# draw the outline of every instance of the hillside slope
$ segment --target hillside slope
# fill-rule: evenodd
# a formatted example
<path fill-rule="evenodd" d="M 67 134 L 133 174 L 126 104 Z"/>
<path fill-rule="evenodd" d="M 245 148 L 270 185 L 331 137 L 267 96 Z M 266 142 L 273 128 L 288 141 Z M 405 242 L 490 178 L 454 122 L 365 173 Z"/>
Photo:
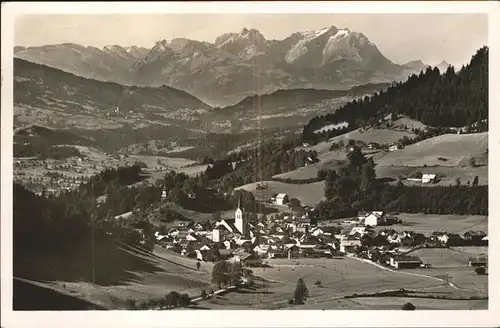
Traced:
<path fill-rule="evenodd" d="M 185 92 L 169 87 L 151 88 L 129 87 L 109 82 L 103 82 L 84 78 L 52 68 L 15 58 L 14 63 L 14 109 L 15 121 L 18 125 L 34 123 L 47 126 L 68 128 L 72 126 L 91 129 L 102 128 L 115 128 L 127 124 L 146 124 L 162 120 L 166 122 L 182 118 L 182 110 L 190 115 L 199 110 L 206 110 L 210 107 L 195 97 Z"/>
<path fill-rule="evenodd" d="M 127 299 L 144 300 L 164 297 L 169 291 L 186 292 L 192 294 L 198 293 L 201 288 L 208 288 L 210 284 L 209 274 L 205 270 L 196 271 L 196 261 L 176 261 L 174 256 L 168 252 L 160 249 L 153 254 L 144 252 L 138 249 L 120 243 L 103 234 L 96 233 L 93 240 L 89 239 L 74 243 L 70 249 L 47 253 L 34 253 L 29 256 L 25 255 L 14 255 L 14 277 L 30 280 L 38 283 L 40 287 L 49 288 L 54 293 L 69 295 L 106 309 L 124 309 Z M 37 295 L 43 295 L 44 291 L 40 288 L 34 290 L 28 295 L 25 288 L 14 289 L 14 296 L 19 304 L 25 304 L 33 309 L 44 309 L 46 304 L 29 302 L 26 297 L 32 298 Z M 82 305 L 75 304 L 74 306 L 90 306 L 81 301 Z"/>
<path fill-rule="evenodd" d="M 424 140 L 408 146 L 401 150 L 390 152 L 377 160 L 377 164 L 382 165 L 405 166 L 415 167 L 424 166 L 457 166 L 464 162 L 468 157 L 484 157 L 488 149 L 488 132 L 483 133 L 471 134 L 447 134 Z M 438 157 L 445 158 L 447 161 L 439 160 Z"/>

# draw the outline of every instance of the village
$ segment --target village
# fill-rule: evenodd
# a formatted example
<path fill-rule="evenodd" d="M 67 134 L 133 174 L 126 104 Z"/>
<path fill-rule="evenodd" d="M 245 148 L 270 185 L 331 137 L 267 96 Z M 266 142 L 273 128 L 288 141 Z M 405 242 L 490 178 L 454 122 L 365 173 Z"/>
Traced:
<path fill-rule="evenodd" d="M 381 211 L 361 212 L 354 218 L 340 221 L 335 224 L 313 224 L 308 210 L 284 212 L 271 218 L 259 219 L 249 222 L 248 215 L 238 206 L 232 219 L 222 219 L 216 222 L 196 223 L 192 221 L 183 222 L 164 233 L 156 232 L 156 243 L 163 248 L 174 251 L 184 256 L 202 261 L 215 262 L 221 260 L 232 262 L 239 262 L 248 267 L 269 266 L 269 260 L 280 258 L 294 259 L 303 258 L 322 258 L 355 257 L 375 262 L 381 265 L 397 269 L 426 268 L 431 267 L 419 258 L 408 254 L 417 249 L 424 248 L 443 248 L 463 246 L 488 246 L 488 235 L 482 231 L 467 231 L 461 235 L 444 231 L 435 231 L 428 235 L 408 230 L 396 230 L 389 226 L 403 223 L 396 215 Z M 487 267 L 488 263 L 486 255 L 469 258 L 468 267 Z M 275 204 L 284 206 L 291 205 L 286 194 L 280 194 L 272 198 Z"/>

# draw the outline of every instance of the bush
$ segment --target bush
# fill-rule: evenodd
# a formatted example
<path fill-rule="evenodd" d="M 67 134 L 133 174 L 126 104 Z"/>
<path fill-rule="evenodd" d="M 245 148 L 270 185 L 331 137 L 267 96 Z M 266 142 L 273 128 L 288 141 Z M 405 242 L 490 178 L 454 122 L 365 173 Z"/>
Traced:
<path fill-rule="evenodd" d="M 414 310 L 417 308 L 411 303 L 408 302 L 406 303 L 402 306 L 402 310 Z"/>
<path fill-rule="evenodd" d="M 318 280 L 313 284 L 319 287 L 320 285 L 321 287 L 321 283 L 322 284 L 320 280 Z"/>
<path fill-rule="evenodd" d="M 189 305 L 191 303 L 188 294 L 185 293 L 181 295 L 179 299 L 179 306 L 185 307 Z"/>
<path fill-rule="evenodd" d="M 204 290 L 202 290 L 200 295 L 202 299 L 206 299 L 207 297 L 207 292 Z"/>
<path fill-rule="evenodd" d="M 294 300 L 293 299 L 289 299 L 288 302 L 288 304 L 294 304 Z"/>
<path fill-rule="evenodd" d="M 486 273 L 486 269 L 483 267 L 477 267 L 475 270 L 475 271 L 477 274 L 478 275 L 485 275 Z"/>

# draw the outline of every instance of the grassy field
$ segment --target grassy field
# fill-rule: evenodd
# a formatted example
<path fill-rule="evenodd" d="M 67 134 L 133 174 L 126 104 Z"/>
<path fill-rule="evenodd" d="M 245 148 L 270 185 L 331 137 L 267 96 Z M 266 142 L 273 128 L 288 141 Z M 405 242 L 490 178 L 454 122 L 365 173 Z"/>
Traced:
<path fill-rule="evenodd" d="M 269 200 L 273 194 L 282 193 L 288 194 L 289 198 L 296 198 L 300 200 L 302 204 L 309 205 L 311 206 L 316 204 L 324 198 L 324 181 L 316 182 L 308 184 L 304 184 L 300 185 L 296 184 L 290 184 L 273 181 L 263 181 L 259 184 L 267 185 L 267 188 L 263 190 L 257 190 L 257 183 L 253 183 L 242 186 L 235 189 L 236 190 L 242 189 L 253 193 L 257 200 Z"/>
<path fill-rule="evenodd" d="M 430 166 L 457 166 L 470 156 L 481 158 L 485 157 L 488 147 L 488 132 L 483 133 L 469 134 L 447 134 L 424 140 L 415 144 L 410 145 L 401 150 L 386 153 L 384 156 L 376 160 L 376 164 L 383 165 L 421 167 L 425 165 Z M 448 159 L 445 161 L 439 160 L 438 157 L 442 157 Z"/>
<path fill-rule="evenodd" d="M 417 310 L 465 310 L 469 309 L 474 310 L 484 310 L 488 308 L 488 300 L 455 300 L 433 299 L 422 298 L 400 297 L 361 297 L 359 298 L 331 300 L 320 304 L 310 304 L 308 303 L 299 307 L 289 308 L 298 310 L 303 309 L 308 309 L 343 310 L 400 310 L 403 304 L 410 302 L 415 306 Z"/>
<path fill-rule="evenodd" d="M 244 291 L 227 294 L 222 297 L 205 302 L 201 306 L 211 309 L 347 309 L 400 309 L 403 303 L 408 302 L 407 298 L 389 297 L 343 299 L 344 296 L 365 293 L 404 289 L 409 290 L 415 290 L 424 295 L 470 296 L 476 294 L 451 288 L 438 280 L 427 277 L 408 274 L 404 271 L 398 272 L 387 271 L 352 258 L 341 258 L 339 259 L 301 259 L 297 260 L 277 259 L 268 261 L 272 268 L 254 268 L 254 274 L 265 280 L 257 282 L 261 287 L 254 291 Z M 410 300 L 413 304 L 418 305 L 428 304 L 428 309 L 467 309 L 471 307 L 484 308 L 487 301 L 451 301 L 415 298 L 417 301 Z M 296 282 L 299 278 L 303 278 L 310 292 L 310 296 L 305 305 L 297 307 L 288 305 L 286 301 L 292 297 Z M 318 280 L 322 282 L 320 287 L 313 285 Z"/>
<path fill-rule="evenodd" d="M 424 249 L 419 249 L 414 251 L 409 254 L 414 255 L 419 257 L 423 262 L 429 264 L 434 268 L 468 268 L 468 261 L 470 257 L 475 257 L 475 254 L 479 254 L 484 253 L 487 257 L 488 251 L 487 247 L 465 247 L 461 250 L 444 248 Z M 468 252 L 468 248 L 475 249 L 470 251 L 477 253 L 472 253 Z M 469 271 L 473 271 L 472 269 L 468 269 Z"/>
<path fill-rule="evenodd" d="M 477 175 L 479 180 L 479 185 L 488 185 L 488 166 L 468 167 L 453 167 L 449 166 L 419 167 L 397 166 L 377 164 L 375 169 L 378 178 L 389 178 L 394 179 L 393 183 L 397 183 L 398 178 L 401 176 L 407 176 L 412 173 L 418 171 L 424 174 L 426 173 L 431 174 L 439 174 L 444 176 L 441 180 L 433 184 L 424 184 L 417 182 L 401 180 L 402 183 L 409 186 L 414 185 L 431 187 L 434 186 L 442 186 L 455 185 L 457 177 L 463 185 L 467 184 L 468 180 L 471 184 Z"/>
<path fill-rule="evenodd" d="M 390 129 L 376 129 L 370 128 L 362 132 L 358 129 L 354 131 L 329 139 L 330 143 L 342 141 L 346 144 L 349 140 L 353 140 L 360 141 L 367 143 L 373 142 L 381 144 L 385 144 L 397 142 L 401 138 L 406 136 L 410 139 L 416 135 L 411 132 L 407 131 L 396 130 Z"/>
<path fill-rule="evenodd" d="M 153 156 L 133 155 L 129 155 L 130 159 L 143 162 L 149 167 L 154 167 L 159 165 L 157 160 L 160 160 L 163 165 L 169 168 L 174 169 L 178 169 L 184 166 L 189 165 L 195 163 L 194 161 L 188 159 L 182 158 L 175 158 L 159 156 Z"/>
<path fill-rule="evenodd" d="M 476 215 L 471 216 L 467 215 L 442 215 L 410 214 L 402 213 L 397 216 L 403 221 L 403 224 L 397 224 L 390 227 L 391 228 L 400 231 L 409 230 L 426 234 L 427 235 L 435 231 L 446 231 L 452 233 L 462 233 L 471 230 L 484 230 L 487 234 L 488 228 L 488 217 Z M 388 227 L 375 227 L 375 230 L 380 230 Z"/>

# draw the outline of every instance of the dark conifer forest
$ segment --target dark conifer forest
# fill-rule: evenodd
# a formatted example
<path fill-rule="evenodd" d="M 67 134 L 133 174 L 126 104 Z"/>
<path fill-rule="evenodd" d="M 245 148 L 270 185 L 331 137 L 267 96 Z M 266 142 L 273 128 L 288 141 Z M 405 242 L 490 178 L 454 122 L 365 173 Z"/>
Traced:
<path fill-rule="evenodd" d="M 362 99 L 352 101 L 334 112 L 316 117 L 310 120 L 303 130 L 303 141 L 308 142 L 318 142 L 357 128 L 390 113 L 405 115 L 435 128 L 444 127 L 459 127 L 468 126 L 488 118 L 488 47 L 481 47 L 472 58 L 469 64 L 461 68 L 457 73 L 452 65 L 441 75 L 439 69 L 429 67 L 418 75 L 412 75 L 404 82 L 395 83 L 384 91 L 375 94 L 371 97 L 366 96 Z M 324 126 L 348 121 L 350 127 L 341 131 L 331 130 L 322 134 L 315 134 L 314 131 Z M 483 125 L 486 130 L 487 125 Z"/>

